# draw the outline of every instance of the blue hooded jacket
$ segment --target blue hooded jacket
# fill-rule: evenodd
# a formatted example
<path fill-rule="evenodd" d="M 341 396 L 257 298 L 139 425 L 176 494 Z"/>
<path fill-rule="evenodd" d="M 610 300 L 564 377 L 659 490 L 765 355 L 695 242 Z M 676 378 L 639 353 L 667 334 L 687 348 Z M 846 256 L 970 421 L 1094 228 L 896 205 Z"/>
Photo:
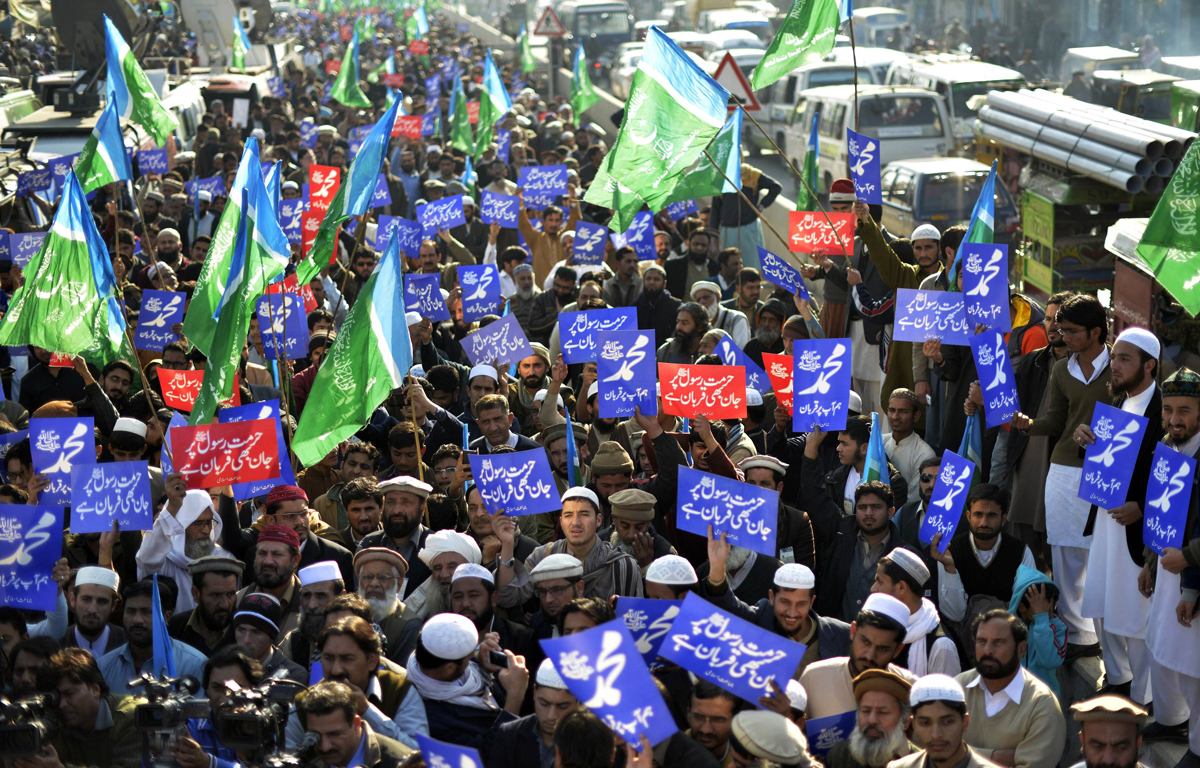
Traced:
<path fill-rule="evenodd" d="M 1032 673 L 1049 686 L 1056 696 L 1060 695 L 1056 669 L 1063 663 L 1067 647 L 1068 630 L 1064 622 L 1053 614 L 1040 613 L 1035 615 L 1029 626 L 1029 635 L 1027 651 L 1022 663 Z M 1009 606 L 1010 613 L 1019 616 L 1018 610 L 1022 599 L 1029 588 L 1037 584 L 1047 584 L 1054 590 L 1054 594 L 1059 593 L 1051 579 L 1039 571 L 1024 565 L 1020 565 L 1015 578 L 1013 591 Z"/>

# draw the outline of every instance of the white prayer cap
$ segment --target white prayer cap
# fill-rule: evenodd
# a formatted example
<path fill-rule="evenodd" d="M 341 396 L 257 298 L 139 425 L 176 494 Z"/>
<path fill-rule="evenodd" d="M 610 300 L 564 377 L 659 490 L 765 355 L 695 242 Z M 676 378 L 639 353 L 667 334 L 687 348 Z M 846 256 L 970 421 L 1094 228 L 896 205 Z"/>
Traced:
<path fill-rule="evenodd" d="M 721 289 L 715 282 L 705 280 L 694 283 L 690 291 L 690 297 L 696 300 L 696 294 L 701 291 L 707 291 L 716 295 L 719 299 L 721 295 Z"/>
<path fill-rule="evenodd" d="M 801 712 L 805 711 L 807 707 L 807 694 L 805 688 L 798 680 L 792 679 L 788 681 L 785 692 L 791 703 L 791 707 Z"/>
<path fill-rule="evenodd" d="M 567 690 L 567 686 L 553 665 L 552 661 L 548 657 L 542 661 L 537 670 L 535 682 L 538 687 L 562 690 Z"/>
<path fill-rule="evenodd" d="M 930 674 L 920 678 L 912 687 L 909 693 L 909 702 L 912 707 L 932 701 L 945 701 L 961 703 L 965 703 L 965 693 L 963 687 L 952 677 L 942 674 Z"/>
<path fill-rule="evenodd" d="M 564 502 L 570 499 L 581 498 L 591 502 L 598 512 L 600 509 L 600 504 L 597 494 L 585 487 L 576 486 L 569 489 L 561 495 L 561 500 Z"/>
<path fill-rule="evenodd" d="M 906 572 L 923 587 L 928 581 L 931 574 L 926 565 L 917 554 L 899 546 L 887 555 L 890 560 Z"/>
<path fill-rule="evenodd" d="M 678 555 L 664 555 L 654 560 L 647 568 L 645 579 L 649 582 L 672 586 L 690 586 L 696 584 L 698 580 L 695 570 L 686 559 Z"/>
<path fill-rule="evenodd" d="M 906 628 L 911 617 L 911 613 L 906 605 L 897 598 L 881 593 L 871 593 L 864 602 L 861 610 L 874 612 L 888 617 L 897 622 L 901 627 Z"/>
<path fill-rule="evenodd" d="M 589 387 L 586 399 L 589 400 L 598 394 L 598 382 L 594 381 Z"/>
<path fill-rule="evenodd" d="M 548 394 L 548 389 L 540 389 L 534 396 L 533 401 L 536 403 L 543 402 Z M 560 408 L 565 406 L 561 395 L 557 397 L 557 404 Z"/>
<path fill-rule="evenodd" d="M 861 415 L 863 407 L 861 396 L 852 390 L 849 392 L 848 411 Z"/>
<path fill-rule="evenodd" d="M 408 311 L 406 314 L 406 326 L 409 327 L 420 323 L 423 317 L 419 312 L 413 311 Z"/>
<path fill-rule="evenodd" d="M 182 238 L 179 233 L 176 229 L 168 227 L 169 228 L 164 228 L 159 231 L 159 236 L 166 235 L 170 237 L 173 237 L 178 240 Z"/>
<path fill-rule="evenodd" d="M 255 128 L 251 131 L 251 135 L 255 138 L 257 138 L 260 142 L 265 141 L 266 135 L 265 131 L 261 128 Z"/>
<path fill-rule="evenodd" d="M 432 569 L 434 559 L 441 554 L 450 553 L 456 553 L 462 556 L 465 561 L 469 563 L 480 564 L 482 557 L 480 547 L 473 538 L 465 534 L 450 530 L 440 530 L 428 535 L 424 546 L 418 554 L 421 560 Z"/>
<path fill-rule="evenodd" d="M 583 564 L 571 554 L 562 553 L 548 555 L 535 566 L 530 573 L 531 582 L 537 583 L 548 580 L 561 579 L 573 580 L 583 578 Z"/>
<path fill-rule="evenodd" d="M 445 289 L 440 289 L 441 294 L 444 302 L 449 299 L 450 292 Z"/>
<path fill-rule="evenodd" d="M 144 439 L 147 433 L 147 425 L 143 422 L 139 420 L 127 417 L 121 417 L 116 422 L 112 431 L 114 433 L 120 432 L 134 434 Z"/>
<path fill-rule="evenodd" d="M 442 613 L 429 618 L 420 631 L 420 642 L 430 653 L 442 659 L 459 660 L 471 655 L 479 643 L 478 632 L 473 622 L 463 615 L 452 613 Z"/>
<path fill-rule="evenodd" d="M 495 584 L 494 575 L 486 568 L 481 565 L 473 563 L 465 563 L 457 566 L 451 580 L 453 582 L 463 578 L 477 578 L 490 583 Z"/>
<path fill-rule="evenodd" d="M 774 577 L 774 583 L 776 587 L 784 589 L 815 589 L 815 576 L 812 570 L 803 564 L 795 563 L 786 563 L 776 570 Z"/>
<path fill-rule="evenodd" d="M 764 404 L 764 402 L 761 394 L 758 390 L 751 388 L 747 388 L 746 401 L 746 406 L 760 406 Z"/>
<path fill-rule="evenodd" d="M 1156 360 L 1160 358 L 1161 347 L 1158 338 L 1151 332 L 1143 328 L 1128 327 L 1117 337 L 1116 342 L 1127 342 L 1139 348 Z"/>
<path fill-rule="evenodd" d="M 498 383 L 499 377 L 496 368 L 490 365 L 483 364 L 474 366 L 470 371 L 468 378 L 468 383 L 478 376 L 487 376 Z"/>
<path fill-rule="evenodd" d="M 380 482 L 377 487 L 380 492 L 385 494 L 392 491 L 402 491 L 411 493 L 421 498 L 427 498 L 433 490 L 432 486 L 408 475 L 401 475 Z"/>
<path fill-rule="evenodd" d="M 738 467 L 743 473 L 756 468 L 768 469 L 782 474 L 786 473 L 790 465 L 783 462 L 773 456 L 760 454 L 748 457 L 739 462 Z"/>
<path fill-rule="evenodd" d="M 282 183 L 281 189 L 292 189 L 299 190 L 300 186 L 297 182 L 293 181 L 286 181 Z"/>
<path fill-rule="evenodd" d="M 302 587 L 317 583 L 342 579 L 342 574 L 336 561 L 328 560 L 318 562 L 301 569 L 297 573 Z"/>
<path fill-rule="evenodd" d="M 807 749 L 807 741 L 802 731 L 792 720 L 777 713 L 764 710 L 748 710 L 738 713 L 734 718 L 732 724 L 732 733 L 739 743 L 754 757 L 785 765 L 796 764 Z"/>
<path fill-rule="evenodd" d="M 76 576 L 75 587 L 86 585 L 97 585 L 107 587 L 118 593 L 120 581 L 117 573 L 111 569 L 95 566 L 84 566 L 79 569 Z"/>
<path fill-rule="evenodd" d="M 212 193 L 208 190 L 200 190 L 197 196 L 200 201 L 205 202 L 212 202 Z"/>
<path fill-rule="evenodd" d="M 940 240 L 941 235 L 938 229 L 932 224 L 925 223 L 920 225 L 914 229 L 910 237 L 910 243 L 920 239 L 930 239 L 936 241 Z"/>

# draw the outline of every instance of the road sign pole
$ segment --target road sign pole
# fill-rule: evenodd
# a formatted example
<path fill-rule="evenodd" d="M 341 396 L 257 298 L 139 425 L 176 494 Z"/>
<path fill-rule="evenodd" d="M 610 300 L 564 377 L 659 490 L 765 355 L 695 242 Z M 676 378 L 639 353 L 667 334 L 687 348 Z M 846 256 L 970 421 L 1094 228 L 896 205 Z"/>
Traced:
<path fill-rule="evenodd" d="M 552 107 L 555 98 L 557 69 L 557 62 L 560 57 L 557 50 L 558 38 L 552 36 L 548 42 L 548 99 L 548 107 Z"/>

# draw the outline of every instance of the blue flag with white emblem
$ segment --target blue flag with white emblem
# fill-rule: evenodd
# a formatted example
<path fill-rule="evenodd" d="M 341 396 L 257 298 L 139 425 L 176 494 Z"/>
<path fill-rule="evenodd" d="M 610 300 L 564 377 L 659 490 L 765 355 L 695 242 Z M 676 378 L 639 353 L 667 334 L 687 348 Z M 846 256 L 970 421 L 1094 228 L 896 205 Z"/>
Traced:
<path fill-rule="evenodd" d="M 605 255 L 609 229 L 602 225 L 579 221 L 576 226 L 573 244 L 573 251 L 575 263 L 583 265 L 597 265 L 603 263 Z"/>
<path fill-rule="evenodd" d="M 498 312 L 501 299 L 500 276 L 495 264 L 481 264 L 457 267 L 458 278 L 461 289 L 463 318 L 465 322 L 473 322 L 487 315 Z"/>
<path fill-rule="evenodd" d="M 90 464 L 96 462 L 94 420 L 91 416 L 74 418 L 32 418 L 29 422 L 30 445 L 32 456 L 32 466 L 35 473 L 47 476 L 50 484 L 40 492 L 38 499 L 40 503 L 67 507 L 71 502 L 72 469 L 77 464 Z"/>
<path fill-rule="evenodd" d="M 118 523 L 121 531 L 148 531 L 153 525 L 148 465 L 146 461 L 122 461 L 102 464 L 75 464 L 72 469 L 72 484 L 70 529 L 73 534 L 100 533 L 112 530 L 114 521 Z"/>

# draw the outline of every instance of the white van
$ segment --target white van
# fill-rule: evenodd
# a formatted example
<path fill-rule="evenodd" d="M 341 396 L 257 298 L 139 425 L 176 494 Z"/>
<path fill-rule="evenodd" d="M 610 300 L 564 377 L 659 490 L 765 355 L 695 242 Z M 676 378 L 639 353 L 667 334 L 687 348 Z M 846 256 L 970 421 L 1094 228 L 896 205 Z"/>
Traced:
<path fill-rule="evenodd" d="M 973 60 L 953 57 L 929 57 L 923 60 L 915 58 L 908 61 L 897 61 L 889 71 L 887 85 L 911 85 L 934 91 L 945 97 L 958 146 L 953 148 L 956 153 L 966 153 L 974 141 L 973 123 L 978 109 L 971 109 L 969 102 L 974 96 L 985 94 L 990 90 L 1014 91 L 1024 87 L 1026 82 L 1020 72 L 996 65 Z"/>
<path fill-rule="evenodd" d="M 756 95 L 763 108 L 756 116 L 764 129 L 768 131 L 781 149 L 790 154 L 787 144 L 786 130 L 790 122 L 800 93 L 811 88 L 846 84 L 851 86 L 855 81 L 853 65 L 829 62 L 818 62 L 800 67 L 771 85 L 757 91 Z M 746 121 L 743 136 L 749 139 L 748 148 L 753 152 L 773 148 L 752 123 Z M 858 67 L 858 82 L 860 86 L 875 83 L 870 68 Z M 806 143 L 806 139 L 798 146 L 803 147 Z"/>
<path fill-rule="evenodd" d="M 855 8 L 853 12 L 852 21 L 856 35 L 855 44 L 863 46 L 885 47 L 895 30 L 902 28 L 908 23 L 908 17 L 906 13 L 896 9 L 884 7 L 868 7 L 866 8 Z"/>
<path fill-rule="evenodd" d="M 908 86 L 859 85 L 858 90 L 858 132 L 880 141 L 881 165 L 900 160 L 944 156 L 955 141 L 945 100 L 939 95 L 924 89 Z M 802 165 L 814 115 L 819 115 L 819 139 L 818 180 L 820 191 L 827 191 L 834 179 L 848 176 L 849 162 L 845 128 L 855 128 L 854 91 L 852 84 L 810 89 L 801 93 L 787 130 L 787 154 L 798 169 Z"/>
<path fill-rule="evenodd" d="M 824 57 L 824 61 L 833 63 L 854 65 L 856 59 L 859 69 L 869 68 L 873 78 L 873 82 L 879 84 L 885 83 L 891 67 L 897 62 L 904 62 L 909 59 L 909 55 L 902 51 L 885 48 L 858 45 L 856 51 L 850 47 L 836 47 Z"/>
<path fill-rule="evenodd" d="M 774 34 L 770 22 L 767 17 L 755 12 L 740 8 L 727 8 L 721 9 L 706 10 L 699 13 L 696 26 L 696 31 L 704 33 L 717 32 L 723 30 L 742 30 L 753 33 L 762 41 L 764 47 L 769 44 Z"/>

